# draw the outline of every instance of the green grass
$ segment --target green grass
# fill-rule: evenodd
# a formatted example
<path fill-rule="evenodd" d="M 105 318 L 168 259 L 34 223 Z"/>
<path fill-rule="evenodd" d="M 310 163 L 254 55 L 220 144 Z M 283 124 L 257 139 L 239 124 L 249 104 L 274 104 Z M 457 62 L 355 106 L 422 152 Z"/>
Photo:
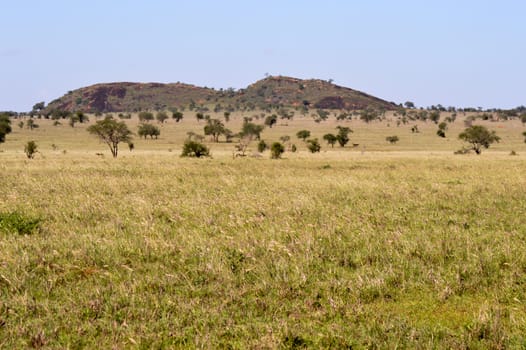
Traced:
<path fill-rule="evenodd" d="M 526 346 L 526 221 L 526 183 L 522 139 L 512 145 L 520 156 L 508 156 L 510 144 L 496 146 L 478 156 L 455 156 L 444 145 L 442 150 L 410 148 L 400 133 L 400 145 L 369 146 L 363 154 L 359 149 L 331 150 L 312 155 L 303 148 L 296 154 L 284 153 L 285 160 L 271 160 L 268 151 L 262 159 L 231 159 L 232 144 L 211 145 L 214 158 L 201 160 L 179 158 L 185 126 L 169 124 L 161 141 L 136 141 L 137 151 L 124 150 L 116 160 L 82 128 L 55 127 L 44 125 L 36 131 L 15 130 L 1 146 L 0 213 L 19 213 L 25 218 L 40 218 L 39 230 L 27 236 L 5 231 L 0 236 L 0 348 L 303 348 L 521 348 Z M 354 136 L 371 145 L 377 133 L 395 134 L 384 124 L 378 130 L 357 124 Z M 41 147 L 42 155 L 28 161 L 20 148 L 32 136 Z M 286 126 L 266 131 L 265 139 L 279 138 Z M 310 122 L 298 120 L 291 127 L 290 136 Z M 514 138 L 513 127 L 506 126 L 500 134 Z M 315 131 L 320 134 L 333 127 L 323 124 Z M 187 126 L 199 130 L 203 126 L 187 120 Z M 172 153 L 165 149 L 173 139 Z M 52 151 L 51 142 L 61 147 Z M 109 156 L 95 156 L 100 150 Z"/>

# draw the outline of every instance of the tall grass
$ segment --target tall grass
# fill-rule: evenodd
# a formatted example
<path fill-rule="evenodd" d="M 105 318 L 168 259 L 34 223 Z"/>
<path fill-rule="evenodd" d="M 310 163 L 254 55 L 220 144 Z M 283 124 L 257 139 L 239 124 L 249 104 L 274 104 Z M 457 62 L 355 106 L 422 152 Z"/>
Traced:
<path fill-rule="evenodd" d="M 525 165 L 521 158 L 484 154 L 480 157 L 358 154 L 325 158 L 301 153 L 283 160 L 218 158 L 202 160 L 182 159 L 175 153 L 134 154 L 116 160 L 66 153 L 28 161 L 8 153 L 1 155 L 0 213 L 15 212 L 40 219 L 40 231 L 27 236 L 3 230 L 0 237 L 0 348 L 48 347 L 53 348 L 171 348 L 176 347 L 225 348 L 395 348 L 501 348 L 525 346 L 526 221 L 522 220 L 526 207 Z"/>

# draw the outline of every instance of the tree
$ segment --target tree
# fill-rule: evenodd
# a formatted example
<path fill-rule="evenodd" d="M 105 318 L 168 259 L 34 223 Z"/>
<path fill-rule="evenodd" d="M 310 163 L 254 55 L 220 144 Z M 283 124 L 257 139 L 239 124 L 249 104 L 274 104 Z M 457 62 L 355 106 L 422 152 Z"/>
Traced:
<path fill-rule="evenodd" d="M 132 138 L 132 132 L 130 131 L 125 123 L 121 121 L 119 122 L 110 117 L 107 117 L 102 120 L 97 121 L 96 124 L 89 126 L 87 130 L 90 134 L 97 136 L 98 138 L 109 146 L 111 152 L 113 157 L 116 158 L 118 154 L 118 144 L 121 142 L 130 142 Z"/>
<path fill-rule="evenodd" d="M 485 127 L 481 125 L 473 125 L 473 126 L 466 128 L 463 132 L 459 134 L 459 139 L 463 140 L 469 143 L 472 150 L 474 150 L 476 154 L 480 154 L 482 147 L 489 148 L 491 144 L 500 141 L 500 137 L 496 135 L 496 131 L 490 131 Z"/>
<path fill-rule="evenodd" d="M 149 112 L 140 112 L 138 116 L 140 122 L 148 122 L 154 119 L 154 117 L 153 113 Z"/>
<path fill-rule="evenodd" d="M 5 141 L 5 136 L 11 132 L 12 130 L 11 125 L 11 121 L 8 114 L 4 113 L 0 113 L 0 143 L 6 142 Z"/>
<path fill-rule="evenodd" d="M 138 130 L 138 134 L 140 137 L 144 137 L 146 139 L 147 136 L 150 136 L 153 140 L 154 136 L 157 139 L 160 134 L 160 129 L 156 126 L 151 124 L 143 123 L 144 124 L 140 124 Z"/>
<path fill-rule="evenodd" d="M 11 126 L 11 119 L 9 119 L 9 115 L 6 113 L 0 113 L 0 143 L 5 142 L 5 135 L 9 134 L 12 131 Z"/>
<path fill-rule="evenodd" d="M 172 113 L 172 119 L 173 119 L 177 122 L 181 121 L 183 118 L 183 113 L 178 111 Z"/>
<path fill-rule="evenodd" d="M 258 140 L 260 140 L 260 135 L 261 133 L 264 129 L 264 125 L 259 125 L 249 122 L 244 122 L 240 135 L 242 137 L 248 137 L 252 138 L 253 137 Z"/>
<path fill-rule="evenodd" d="M 28 141 L 24 147 L 24 151 L 28 159 L 33 159 L 35 154 L 35 153 L 39 152 L 37 150 L 38 147 L 35 141 Z"/>
<path fill-rule="evenodd" d="M 526 144 L 526 131 L 521 134 L 525 137 L 524 141 Z"/>
<path fill-rule="evenodd" d="M 181 156 L 182 157 L 193 157 L 198 158 L 203 157 L 207 157 L 211 154 L 209 154 L 209 150 L 206 146 L 201 143 L 191 140 L 186 140 L 183 146 L 183 150 Z"/>
<path fill-rule="evenodd" d="M 436 110 L 429 113 L 429 119 L 432 121 L 436 124 L 438 124 L 441 114 L 440 116 L 440 111 Z"/>
<path fill-rule="evenodd" d="M 196 114 L 196 119 L 199 123 L 199 121 L 205 119 L 205 117 L 203 113 L 199 112 L 197 113 Z"/>
<path fill-rule="evenodd" d="M 349 136 L 348 135 L 353 132 L 350 128 L 346 127 L 338 126 L 337 128 L 339 131 L 337 136 L 336 137 L 340 147 L 345 147 L 345 146 L 350 140 Z"/>
<path fill-rule="evenodd" d="M 36 124 L 33 118 L 28 119 L 26 125 L 28 129 L 32 130 L 39 127 L 38 124 Z"/>
<path fill-rule="evenodd" d="M 263 153 L 268 147 L 268 146 L 264 140 L 261 140 L 258 144 L 258 152 Z"/>
<path fill-rule="evenodd" d="M 392 144 L 394 144 L 398 142 L 399 141 L 399 137 L 395 135 L 394 136 L 390 136 L 386 137 L 386 141 L 387 141 Z"/>
<path fill-rule="evenodd" d="M 310 131 L 306 130 L 301 130 L 296 133 L 297 138 L 301 139 L 305 142 L 307 138 L 309 138 L 311 134 Z"/>
<path fill-rule="evenodd" d="M 313 139 L 307 140 L 307 146 L 308 150 L 312 153 L 320 152 L 321 148 L 321 146 L 319 143 L 317 138 Z"/>
<path fill-rule="evenodd" d="M 404 104 L 406 108 L 411 109 L 415 108 L 415 104 L 413 102 L 409 101 L 405 102 Z"/>
<path fill-rule="evenodd" d="M 227 121 L 227 124 L 230 120 L 230 116 L 231 114 L 229 111 L 225 111 L 224 114 L 224 118 L 226 123 Z"/>
<path fill-rule="evenodd" d="M 446 137 L 445 131 L 447 130 L 447 123 L 445 122 L 441 122 L 438 126 L 437 135 L 444 138 Z"/>
<path fill-rule="evenodd" d="M 379 117 L 379 113 L 376 110 L 368 108 L 368 109 L 363 110 L 360 114 L 360 119 L 368 123 L 378 118 Z"/>
<path fill-rule="evenodd" d="M 264 124 L 268 126 L 270 128 L 277 123 L 277 115 L 273 114 L 274 115 L 268 116 L 266 118 Z"/>
<path fill-rule="evenodd" d="M 271 158 L 274 159 L 279 159 L 284 152 L 285 151 L 285 147 L 279 142 L 274 142 L 271 146 L 270 150 L 271 152 Z"/>
<path fill-rule="evenodd" d="M 156 114 L 156 120 L 160 123 L 162 124 L 169 118 L 167 113 L 161 111 Z"/>
<path fill-rule="evenodd" d="M 210 135 L 213 137 L 213 141 L 215 142 L 219 142 L 219 137 L 220 135 L 225 133 L 225 128 L 223 123 L 218 119 L 208 119 L 207 121 L 207 125 L 204 126 L 204 134 L 206 135 Z"/>
<path fill-rule="evenodd" d="M 337 141 L 338 140 L 337 136 L 331 133 L 330 133 L 323 135 L 323 139 L 332 147 L 334 147 L 334 145 Z"/>

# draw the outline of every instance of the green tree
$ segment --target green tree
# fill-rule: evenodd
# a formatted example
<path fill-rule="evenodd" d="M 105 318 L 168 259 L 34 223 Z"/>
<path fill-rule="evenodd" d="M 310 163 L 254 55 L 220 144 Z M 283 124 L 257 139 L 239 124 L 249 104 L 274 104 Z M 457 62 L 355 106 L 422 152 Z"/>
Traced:
<path fill-rule="evenodd" d="M 399 137 L 395 135 L 394 136 L 390 136 L 386 137 L 386 141 L 387 141 L 392 144 L 394 144 L 398 142 L 399 141 Z"/>
<path fill-rule="evenodd" d="M 161 111 L 156 114 L 156 120 L 160 123 L 162 124 L 169 118 L 167 113 L 162 111 Z"/>
<path fill-rule="evenodd" d="M 447 123 L 445 122 L 441 122 L 438 126 L 437 135 L 444 138 L 446 137 L 445 131 L 447 130 Z"/>
<path fill-rule="evenodd" d="M 439 121 L 441 116 L 440 111 L 435 110 L 435 111 L 430 112 L 428 116 L 430 120 L 434 122 L 436 124 L 438 124 Z"/>
<path fill-rule="evenodd" d="M 5 141 L 5 136 L 11 132 L 12 130 L 11 125 L 11 121 L 8 114 L 4 113 L 0 113 L 0 143 L 6 142 Z"/>
<path fill-rule="evenodd" d="M 146 139 L 147 136 L 150 136 L 153 140 L 154 136 L 157 139 L 160 134 L 160 129 L 156 126 L 151 124 L 145 123 L 139 125 L 138 129 L 138 133 L 139 137 L 143 137 Z"/>
<path fill-rule="evenodd" d="M 207 121 L 207 125 L 204 126 L 204 134 L 208 136 L 209 135 L 213 136 L 212 137 L 214 142 L 219 142 L 219 136 L 225 133 L 225 127 L 223 123 L 218 119 L 208 119 Z"/>
<path fill-rule="evenodd" d="M 336 135 L 337 140 L 340 146 L 341 147 L 345 147 L 345 146 L 350 140 L 349 136 L 348 135 L 353 132 L 349 127 L 345 127 L 339 126 L 337 127 L 338 131 L 338 135 Z"/>
<path fill-rule="evenodd" d="M 230 120 L 231 113 L 229 111 L 225 111 L 223 115 L 224 115 L 225 122 L 227 122 L 227 124 Z"/>
<path fill-rule="evenodd" d="M 277 123 L 277 115 L 273 114 L 274 115 L 268 116 L 266 118 L 264 124 L 268 126 L 270 128 Z"/>
<path fill-rule="evenodd" d="M 140 122 L 148 122 L 153 120 L 154 118 L 154 117 L 153 113 L 149 112 L 142 111 L 144 112 L 140 112 L 138 116 Z"/>
<path fill-rule="evenodd" d="M 472 150 L 474 150 L 476 154 L 480 154 L 482 147 L 489 148 L 491 144 L 500 141 L 500 137 L 496 135 L 496 131 L 489 131 L 486 127 L 479 125 L 475 125 L 465 129 L 462 133 L 459 134 L 459 138 L 464 141 L 469 143 Z"/>
<path fill-rule="evenodd" d="M 24 147 L 24 151 L 28 159 L 33 159 L 35 154 L 38 152 L 38 147 L 35 141 L 28 141 Z"/>
<path fill-rule="evenodd" d="M 255 124 L 251 122 L 246 121 L 245 123 L 244 121 L 240 135 L 242 137 L 246 137 L 255 138 L 256 140 L 260 140 L 261 133 L 264 129 L 264 125 L 261 125 Z"/>
<path fill-rule="evenodd" d="M 209 149 L 204 145 L 201 143 L 191 140 L 186 140 L 183 146 L 181 157 L 194 157 L 198 158 L 202 157 L 206 157 L 210 155 Z"/>
<path fill-rule="evenodd" d="M 178 111 L 176 111 L 172 113 L 172 117 L 176 122 L 180 122 L 183 118 L 183 113 Z"/>
<path fill-rule="evenodd" d="M 337 141 L 338 140 L 337 136 L 331 133 L 330 133 L 323 135 L 323 139 L 332 147 L 334 147 L 334 145 Z"/>
<path fill-rule="evenodd" d="M 378 119 L 379 115 L 379 114 L 376 110 L 368 108 L 368 109 L 363 110 L 360 114 L 360 119 L 367 123 L 368 123 L 377 119 Z"/>
<path fill-rule="evenodd" d="M 132 138 L 132 132 L 130 131 L 125 123 L 121 121 L 119 122 L 110 117 L 107 117 L 102 120 L 97 121 L 96 124 L 89 126 L 87 130 L 90 134 L 97 136 L 100 140 L 107 144 L 111 152 L 113 157 L 116 158 L 118 154 L 118 144 L 121 142 L 130 142 Z"/>
<path fill-rule="evenodd" d="M 205 119 L 205 117 L 203 113 L 199 112 L 197 113 L 196 114 L 196 119 L 199 123 L 199 121 Z"/>
<path fill-rule="evenodd" d="M 305 142 L 307 138 L 309 138 L 311 134 L 310 131 L 306 130 L 301 130 L 296 133 L 297 138 L 301 139 Z"/>
<path fill-rule="evenodd" d="M 316 137 L 315 139 L 313 139 L 307 140 L 307 146 L 308 150 L 312 153 L 320 152 L 321 148 L 321 146 Z"/>
<path fill-rule="evenodd" d="M 262 153 L 263 152 L 268 148 L 268 146 L 264 140 L 261 140 L 258 144 L 258 152 Z"/>
<path fill-rule="evenodd" d="M 270 150 L 271 152 L 271 158 L 273 159 L 277 159 L 281 158 L 281 155 L 285 152 L 285 148 L 284 145 L 279 142 L 274 142 L 271 146 Z"/>
<path fill-rule="evenodd" d="M 26 123 L 26 127 L 31 130 L 32 130 L 39 127 L 39 126 L 35 121 L 33 118 L 29 118 L 31 119 L 28 119 Z"/>

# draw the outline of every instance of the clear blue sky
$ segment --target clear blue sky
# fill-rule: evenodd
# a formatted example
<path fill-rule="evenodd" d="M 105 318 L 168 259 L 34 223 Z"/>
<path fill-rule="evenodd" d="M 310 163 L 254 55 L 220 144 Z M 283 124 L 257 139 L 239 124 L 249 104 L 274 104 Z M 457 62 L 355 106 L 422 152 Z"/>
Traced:
<path fill-rule="evenodd" d="M 335 83 L 363 91 L 394 102 L 414 101 L 418 106 L 441 105 L 510 108 L 526 104 L 526 27 L 524 23 L 526 0 L 487 1 L 483 0 L 399 0 L 327 0 L 321 1 L 299 0 L 198 0 L 150 1 L 100 0 L 81 1 L 73 0 L 0 0 L 2 19 L 0 34 L 0 110 L 28 111 L 35 103 L 43 100 L 47 103 L 70 90 L 101 82 L 125 81 L 144 82 L 185 82 L 208 87 L 241 88 L 264 77 L 265 73 L 306 78 L 334 79 Z"/>

